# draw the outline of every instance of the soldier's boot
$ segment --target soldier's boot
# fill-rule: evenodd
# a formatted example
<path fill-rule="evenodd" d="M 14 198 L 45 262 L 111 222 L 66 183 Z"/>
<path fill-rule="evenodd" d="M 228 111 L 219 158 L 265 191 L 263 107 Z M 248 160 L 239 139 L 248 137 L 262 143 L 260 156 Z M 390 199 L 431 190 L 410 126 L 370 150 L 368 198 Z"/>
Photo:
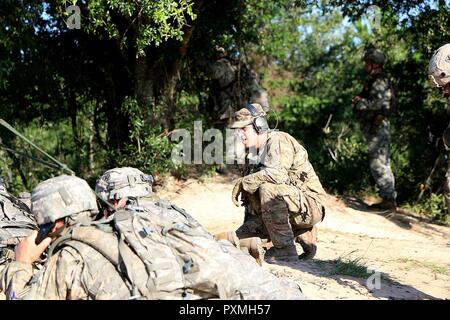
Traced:
<path fill-rule="evenodd" d="M 383 198 L 383 199 L 380 203 L 374 204 L 370 206 L 371 209 L 380 210 L 385 210 L 393 212 L 396 212 L 397 208 L 397 204 L 395 199 L 389 198 Z"/>
<path fill-rule="evenodd" d="M 295 244 L 294 244 L 283 247 L 272 247 L 265 252 L 265 259 L 268 261 L 275 261 L 279 259 L 295 258 L 298 259 L 298 253 Z"/>
<path fill-rule="evenodd" d="M 240 239 L 239 241 L 240 245 L 240 249 L 245 252 L 247 252 L 256 260 L 259 265 L 262 265 L 262 261 L 264 260 L 265 249 L 264 251 L 262 244 L 262 240 L 258 237 L 251 237 L 253 238 Z"/>
<path fill-rule="evenodd" d="M 317 244 L 316 246 L 317 238 L 317 230 L 316 226 L 313 226 L 313 227 L 309 229 L 300 235 L 299 234 L 296 238 L 296 242 L 298 242 L 301 246 L 304 252 L 299 256 L 299 259 L 304 260 L 312 259 L 315 255 L 317 251 Z"/>

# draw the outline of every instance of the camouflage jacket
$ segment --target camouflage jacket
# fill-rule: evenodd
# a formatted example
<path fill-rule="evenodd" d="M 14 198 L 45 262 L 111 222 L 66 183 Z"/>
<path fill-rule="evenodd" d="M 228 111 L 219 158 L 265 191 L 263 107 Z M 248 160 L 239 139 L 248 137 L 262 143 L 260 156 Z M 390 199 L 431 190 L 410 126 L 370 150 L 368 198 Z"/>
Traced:
<path fill-rule="evenodd" d="M 384 71 L 380 71 L 371 74 L 366 82 L 362 91 L 359 95 L 362 99 L 356 104 L 354 109 L 358 116 L 359 120 L 363 123 L 372 123 L 374 119 L 377 115 L 389 116 L 395 112 L 395 105 L 396 103 L 394 90 L 390 82 L 388 77 Z"/>
<path fill-rule="evenodd" d="M 258 189 L 260 185 L 267 182 L 269 183 L 294 185 L 300 189 L 307 188 L 321 194 L 326 194 L 313 167 L 308 159 L 308 154 L 305 148 L 299 144 L 297 140 L 290 135 L 280 131 L 269 131 L 265 145 L 261 149 L 260 155 L 258 164 L 254 165 L 256 167 L 251 174 L 246 175 L 243 179 L 243 187 L 246 192 L 253 193 Z"/>
<path fill-rule="evenodd" d="M 19 243 L 22 238 L 27 236 L 34 230 L 38 229 L 36 221 L 29 208 L 26 204 L 4 191 L 0 191 L 0 267 L 7 260 L 11 258 L 11 253 L 13 255 L 15 245 Z"/>
<path fill-rule="evenodd" d="M 0 274 L 6 266 L 8 262 L 14 259 L 14 252 L 15 246 L 19 243 L 22 238 L 27 236 L 34 230 L 38 229 L 37 224 L 27 205 L 18 199 L 9 194 L 4 188 L 0 188 Z M 4 300 L 5 298 L 4 294 L 0 288 L 0 300 Z M 32 272 L 36 269 L 30 265 L 30 272 Z"/>

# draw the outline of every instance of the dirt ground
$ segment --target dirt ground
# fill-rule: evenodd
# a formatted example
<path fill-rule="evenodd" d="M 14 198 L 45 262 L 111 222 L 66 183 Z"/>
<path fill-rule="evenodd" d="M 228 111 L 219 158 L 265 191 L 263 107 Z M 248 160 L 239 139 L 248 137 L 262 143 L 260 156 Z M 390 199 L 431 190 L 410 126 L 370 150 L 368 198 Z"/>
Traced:
<path fill-rule="evenodd" d="M 306 297 L 312 299 L 450 299 L 450 228 L 429 223 L 409 215 L 399 214 L 395 217 L 386 217 L 386 213 L 370 211 L 362 202 L 352 198 L 340 199 L 329 195 L 328 205 L 330 209 L 325 218 L 318 226 L 318 251 L 316 257 L 309 261 L 283 261 L 276 265 L 264 262 L 262 267 L 280 277 L 286 277 L 299 283 Z M 242 207 L 235 207 L 231 200 L 231 192 L 237 175 L 229 174 L 202 179 L 178 180 L 172 177 L 156 190 L 157 196 L 171 200 L 186 210 L 214 234 L 237 229 L 243 220 L 244 211 Z M 367 272 L 367 266 L 376 271 Z M 302 252 L 300 245 L 297 251 Z"/>

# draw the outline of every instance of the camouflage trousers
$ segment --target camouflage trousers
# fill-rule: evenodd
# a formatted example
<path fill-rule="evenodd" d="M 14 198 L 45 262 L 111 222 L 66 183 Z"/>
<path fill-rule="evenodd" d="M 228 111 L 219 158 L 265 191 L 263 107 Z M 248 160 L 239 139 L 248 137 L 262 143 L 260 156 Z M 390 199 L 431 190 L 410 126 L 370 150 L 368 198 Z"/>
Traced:
<path fill-rule="evenodd" d="M 257 236 L 263 238 L 270 238 L 274 246 L 281 248 L 293 244 L 295 237 L 305 232 L 305 229 L 311 229 L 314 225 L 323 220 L 325 209 L 319 194 L 310 190 L 301 190 L 294 186 L 286 185 L 278 185 L 270 183 L 264 183 L 259 187 L 258 191 L 253 194 L 245 194 L 247 215 L 243 225 L 236 230 L 236 234 L 240 239 Z"/>
<path fill-rule="evenodd" d="M 369 162 L 371 173 L 379 190 L 379 193 L 382 198 L 389 199 L 396 199 L 397 195 L 395 188 L 395 179 L 390 164 L 390 152 L 389 145 L 390 141 L 389 126 L 390 128 L 389 122 L 385 119 L 379 126 L 371 125 L 366 127 L 363 131 L 367 142 Z"/>

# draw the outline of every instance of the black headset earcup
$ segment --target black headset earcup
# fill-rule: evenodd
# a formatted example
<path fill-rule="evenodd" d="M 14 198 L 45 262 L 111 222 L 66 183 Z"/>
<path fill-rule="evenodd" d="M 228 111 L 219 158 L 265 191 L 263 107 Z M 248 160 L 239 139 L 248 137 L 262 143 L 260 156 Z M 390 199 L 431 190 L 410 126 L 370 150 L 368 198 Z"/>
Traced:
<path fill-rule="evenodd" d="M 255 130 L 258 134 L 262 132 L 266 131 L 269 129 L 267 121 L 264 117 L 258 117 L 253 120 L 253 125 L 255 129 Z"/>

